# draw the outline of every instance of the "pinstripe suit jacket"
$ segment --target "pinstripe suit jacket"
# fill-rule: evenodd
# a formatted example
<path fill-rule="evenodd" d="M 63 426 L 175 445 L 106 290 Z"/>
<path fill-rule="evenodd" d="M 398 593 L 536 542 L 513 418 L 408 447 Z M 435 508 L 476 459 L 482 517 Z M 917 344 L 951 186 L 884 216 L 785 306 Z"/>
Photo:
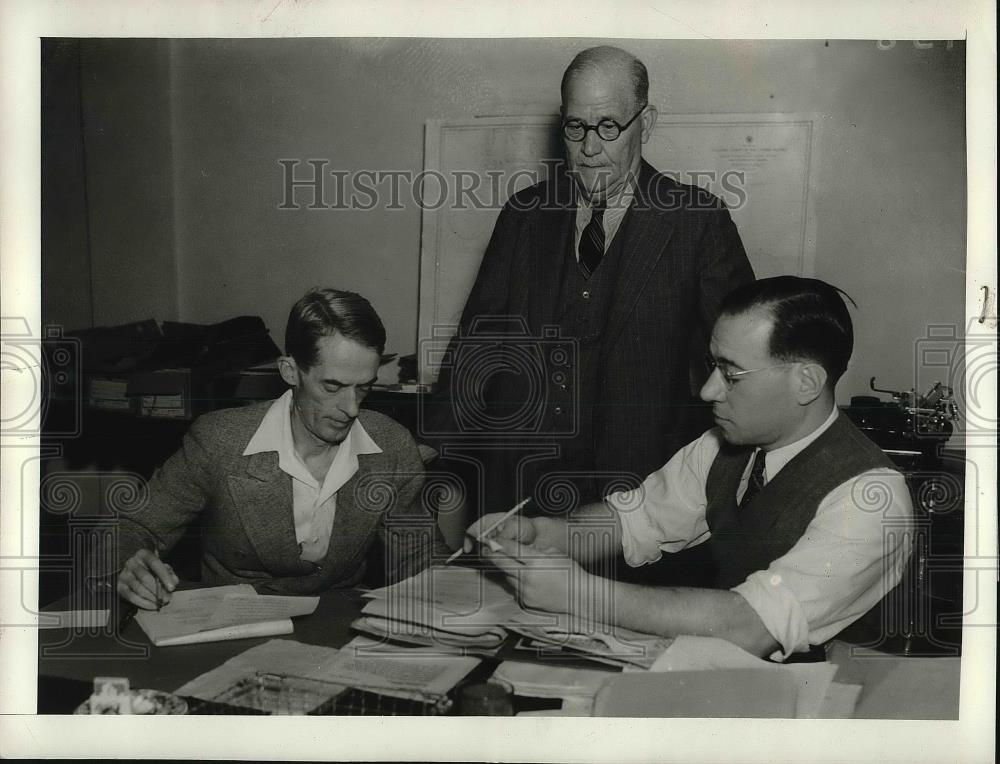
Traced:
<path fill-rule="evenodd" d="M 672 454 L 704 428 L 701 418 L 692 415 L 693 387 L 704 381 L 700 363 L 722 297 L 734 288 L 752 280 L 754 276 L 735 225 L 722 201 L 700 188 L 680 184 L 642 162 L 634 202 L 618 233 L 624 240 L 612 305 L 602 340 L 601 365 L 593 392 L 593 465 L 598 472 L 629 473 L 640 478 L 664 464 Z M 516 387 L 510 375 L 494 374 L 495 384 L 480 391 L 477 380 L 455 378 L 454 363 L 478 316 L 508 316 L 522 318 L 536 338 L 545 326 L 558 325 L 564 253 L 573 246 L 575 203 L 568 177 L 528 188 L 512 197 L 501 211 L 440 376 L 444 404 L 437 407 L 437 432 L 457 432 L 460 437 L 435 439 L 438 446 L 461 440 L 462 426 L 449 420 L 456 406 L 469 405 L 459 397 L 471 390 L 487 403 L 511 397 Z"/>
<path fill-rule="evenodd" d="M 317 564 L 300 559 L 292 511 L 292 485 L 290 476 L 279 469 L 276 451 L 242 455 L 271 403 L 267 402 L 241 408 L 220 410 L 202 416 L 192 424 L 180 449 L 155 473 L 149 485 L 149 500 L 136 512 L 119 515 L 118 564 L 122 564 L 151 538 L 169 550 L 192 523 L 200 523 L 202 582 L 213 585 L 251 583 L 261 592 L 303 595 L 358 583 L 371 565 L 372 581 L 393 580 L 413 574 L 428 563 L 435 545 L 442 543 L 435 519 L 422 507 L 423 465 L 410 434 L 400 424 L 376 412 L 362 410 L 359 419 L 383 453 L 358 455 L 359 470 L 337 493 L 335 518 L 326 559 Z M 116 564 L 109 560 L 105 574 Z"/>

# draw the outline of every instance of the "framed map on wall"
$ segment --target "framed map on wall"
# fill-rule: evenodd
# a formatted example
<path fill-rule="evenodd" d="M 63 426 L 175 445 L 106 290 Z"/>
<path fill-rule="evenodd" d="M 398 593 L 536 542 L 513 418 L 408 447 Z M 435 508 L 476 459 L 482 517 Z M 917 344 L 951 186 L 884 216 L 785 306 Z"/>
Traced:
<path fill-rule="evenodd" d="M 440 355 L 455 330 L 501 207 L 511 194 L 549 177 L 562 155 L 557 116 L 475 118 L 466 120 L 428 121 L 426 126 L 418 333 L 419 382 L 429 385 L 436 380 Z M 813 202 L 816 187 L 819 117 L 812 114 L 768 113 L 754 114 L 659 115 L 653 134 L 643 149 L 644 157 L 657 169 L 684 183 L 701 186 L 720 197 L 729 207 L 758 278 L 782 274 L 813 276 L 815 229 Z"/>

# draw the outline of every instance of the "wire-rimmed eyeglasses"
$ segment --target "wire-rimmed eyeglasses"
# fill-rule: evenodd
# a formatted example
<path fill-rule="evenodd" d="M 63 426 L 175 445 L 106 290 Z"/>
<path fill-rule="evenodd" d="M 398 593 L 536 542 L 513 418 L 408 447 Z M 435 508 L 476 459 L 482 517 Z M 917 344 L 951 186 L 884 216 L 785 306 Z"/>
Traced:
<path fill-rule="evenodd" d="M 727 388 L 730 389 L 745 376 L 766 370 L 785 367 L 793 365 L 796 362 L 789 362 L 746 370 L 736 371 L 730 371 L 725 368 L 710 354 L 704 355 L 704 362 L 710 377 L 714 371 L 718 370 Z"/>
<path fill-rule="evenodd" d="M 597 125 L 590 125 L 579 119 L 572 119 L 564 121 L 562 125 L 562 134 L 568 140 L 574 142 L 581 142 L 585 139 L 588 132 L 592 130 L 604 141 L 615 141 L 642 113 L 648 104 L 644 104 L 623 126 L 613 119 L 606 118 L 599 121 Z"/>

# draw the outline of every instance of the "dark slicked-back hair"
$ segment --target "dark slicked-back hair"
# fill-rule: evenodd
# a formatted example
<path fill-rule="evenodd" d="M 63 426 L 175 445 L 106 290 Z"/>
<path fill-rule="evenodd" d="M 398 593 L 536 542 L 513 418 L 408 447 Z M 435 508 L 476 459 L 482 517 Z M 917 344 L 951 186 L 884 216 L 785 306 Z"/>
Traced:
<path fill-rule="evenodd" d="M 564 104 L 567 86 L 572 77 L 586 71 L 597 70 L 606 71 L 610 68 L 619 67 L 627 77 L 635 103 L 635 109 L 648 104 L 649 81 L 647 69 L 639 59 L 622 49 L 611 46 L 599 46 L 586 49 L 576 55 L 565 71 L 561 83 L 561 92 Z"/>
<path fill-rule="evenodd" d="M 318 342 L 321 338 L 338 333 L 348 339 L 375 350 L 381 355 L 385 347 L 386 333 L 381 320 L 368 300 L 356 293 L 328 288 L 314 288 L 305 294 L 291 309 L 286 326 L 285 339 L 285 352 L 294 358 L 298 366 L 305 372 L 318 361 Z"/>
<path fill-rule="evenodd" d="M 757 310 L 770 316 L 773 324 L 769 344 L 769 354 L 777 360 L 790 362 L 807 360 L 818 363 L 827 371 L 829 388 L 834 386 L 846 369 L 853 351 L 853 325 L 843 295 L 857 308 L 853 299 L 839 288 L 816 279 L 787 276 L 779 276 L 749 283 L 736 289 L 725 297 L 720 306 L 720 315 L 736 316 Z"/>

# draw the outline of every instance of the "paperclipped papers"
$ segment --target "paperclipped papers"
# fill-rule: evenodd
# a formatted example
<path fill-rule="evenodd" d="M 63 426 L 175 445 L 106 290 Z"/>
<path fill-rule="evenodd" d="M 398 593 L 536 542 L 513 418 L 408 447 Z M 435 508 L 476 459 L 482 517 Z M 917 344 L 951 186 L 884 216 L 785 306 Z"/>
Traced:
<path fill-rule="evenodd" d="M 318 597 L 301 597 L 258 595 L 251 585 L 235 585 L 178 591 L 174 592 L 170 601 L 159 611 L 139 611 L 135 618 L 155 646 L 166 646 L 285 634 L 294 631 L 290 618 L 313 613 L 318 603 Z"/>

